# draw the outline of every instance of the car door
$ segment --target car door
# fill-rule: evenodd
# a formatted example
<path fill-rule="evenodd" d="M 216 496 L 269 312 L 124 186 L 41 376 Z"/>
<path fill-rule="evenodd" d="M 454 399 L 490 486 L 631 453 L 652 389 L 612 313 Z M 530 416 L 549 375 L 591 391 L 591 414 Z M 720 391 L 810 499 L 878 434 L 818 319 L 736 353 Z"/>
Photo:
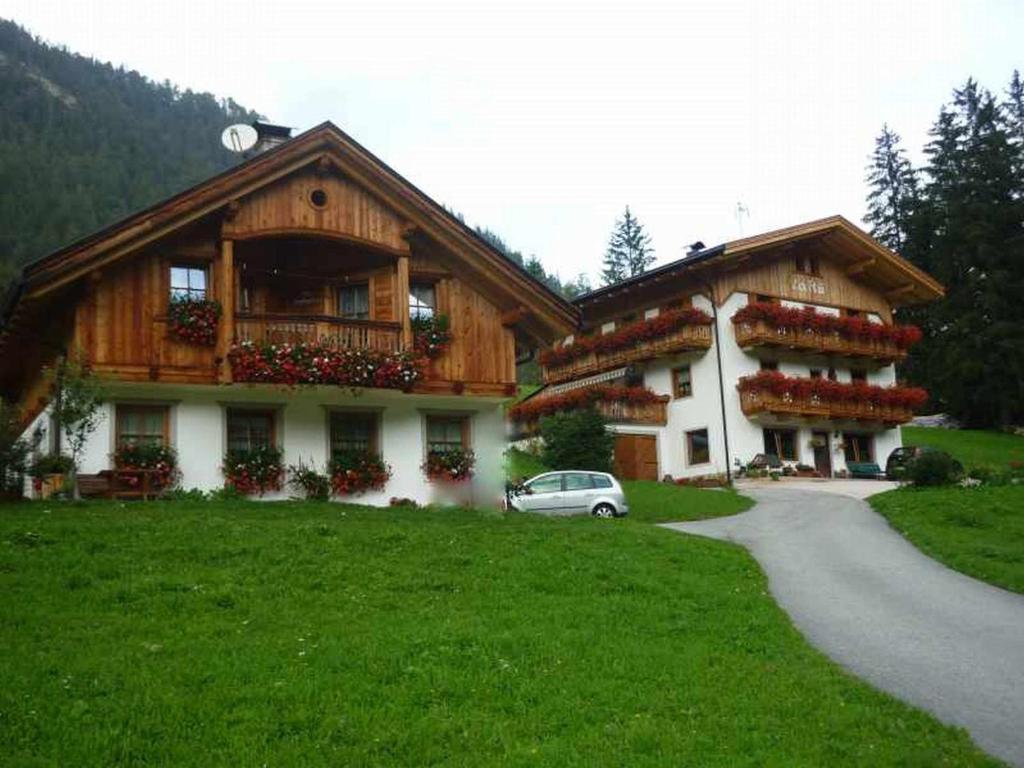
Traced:
<path fill-rule="evenodd" d="M 573 514 L 590 513 L 590 506 L 595 494 L 593 480 L 591 474 L 570 472 L 564 475 L 564 479 L 562 499 L 562 507 L 565 512 Z"/>
<path fill-rule="evenodd" d="M 526 511 L 548 513 L 560 511 L 562 503 L 562 489 L 563 479 L 561 474 L 553 473 L 539 476 L 526 483 L 525 487 L 526 491 L 520 498 L 520 506 Z"/>

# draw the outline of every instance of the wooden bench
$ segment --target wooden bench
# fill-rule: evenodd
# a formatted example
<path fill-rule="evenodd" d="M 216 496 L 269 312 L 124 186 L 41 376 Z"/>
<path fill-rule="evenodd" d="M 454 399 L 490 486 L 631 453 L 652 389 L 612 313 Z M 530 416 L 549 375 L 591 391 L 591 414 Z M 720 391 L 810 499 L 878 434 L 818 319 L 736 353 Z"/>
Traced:
<path fill-rule="evenodd" d="M 877 463 L 871 462 L 847 462 L 846 466 L 851 478 L 874 479 L 884 479 L 885 474 Z"/>
<path fill-rule="evenodd" d="M 157 470 L 105 470 L 93 475 L 78 474 L 77 479 L 79 495 L 85 498 L 136 499 L 148 500 L 162 495 L 166 490 L 153 480 Z"/>

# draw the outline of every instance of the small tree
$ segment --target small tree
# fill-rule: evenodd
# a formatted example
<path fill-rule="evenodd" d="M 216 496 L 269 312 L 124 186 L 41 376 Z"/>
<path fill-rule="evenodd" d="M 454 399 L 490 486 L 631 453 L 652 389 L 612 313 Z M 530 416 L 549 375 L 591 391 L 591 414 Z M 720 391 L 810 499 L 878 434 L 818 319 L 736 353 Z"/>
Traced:
<path fill-rule="evenodd" d="M 78 356 L 61 358 L 54 370 L 53 396 L 54 400 L 54 418 L 58 436 L 66 439 L 74 467 L 73 473 L 77 471 L 86 442 L 102 421 L 104 415 L 100 409 L 103 402 L 103 395 L 100 383 L 85 360 Z M 73 484 L 77 497 L 77 484 Z"/>
<path fill-rule="evenodd" d="M 16 407 L 0 399 L 0 496 L 15 495 L 20 496 L 22 479 L 26 467 L 30 446 L 21 436 L 22 429 L 20 412 Z"/>
<path fill-rule="evenodd" d="M 606 286 L 643 273 L 655 260 L 650 238 L 639 221 L 631 212 L 627 205 L 623 217 L 617 221 L 610 237 L 604 260 L 602 276 Z"/>
<path fill-rule="evenodd" d="M 560 413 L 541 420 L 540 429 L 544 442 L 542 461 L 554 470 L 585 470 L 607 472 L 611 471 L 611 462 L 615 436 L 607 431 L 604 417 L 592 408 L 565 413 Z"/>

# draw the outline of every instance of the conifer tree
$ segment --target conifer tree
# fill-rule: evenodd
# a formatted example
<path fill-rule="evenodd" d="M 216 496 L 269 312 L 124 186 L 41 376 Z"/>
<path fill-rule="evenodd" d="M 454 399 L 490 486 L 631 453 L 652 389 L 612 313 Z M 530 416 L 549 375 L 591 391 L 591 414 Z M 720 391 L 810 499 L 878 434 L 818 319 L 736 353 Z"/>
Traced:
<path fill-rule="evenodd" d="M 871 225 L 871 233 L 876 239 L 897 252 L 902 251 L 910 225 L 910 216 L 915 206 L 918 192 L 917 176 L 900 143 L 900 136 L 884 124 L 882 131 L 876 139 L 876 145 L 868 169 L 867 179 L 870 189 L 867 200 L 868 210 L 864 220 Z"/>
<path fill-rule="evenodd" d="M 654 251 L 650 244 L 650 236 L 646 234 L 642 225 L 626 205 L 624 216 L 617 221 L 609 240 L 604 259 L 604 267 L 602 277 L 606 285 L 641 274 L 655 261 Z"/>

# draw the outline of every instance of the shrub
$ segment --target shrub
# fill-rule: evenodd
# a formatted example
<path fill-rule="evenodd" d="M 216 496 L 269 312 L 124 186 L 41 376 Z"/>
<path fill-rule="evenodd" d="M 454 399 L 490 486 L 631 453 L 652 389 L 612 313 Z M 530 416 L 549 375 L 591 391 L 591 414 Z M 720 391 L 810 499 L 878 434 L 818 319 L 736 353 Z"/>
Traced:
<path fill-rule="evenodd" d="M 48 475 L 61 474 L 68 474 L 72 472 L 74 468 L 74 461 L 70 456 L 64 455 L 45 454 L 36 457 L 30 466 L 29 473 L 33 478 L 41 478 Z"/>
<path fill-rule="evenodd" d="M 543 417 L 540 426 L 545 445 L 542 455 L 542 463 L 554 470 L 583 470 L 607 472 L 611 471 L 611 462 L 615 436 L 607 431 L 604 417 L 592 408 Z"/>
<path fill-rule="evenodd" d="M 18 409 L 0 399 L 0 493 L 21 496 L 22 475 L 25 471 L 30 447 L 28 443 L 20 437 L 22 430 L 21 415 Z"/>
<path fill-rule="evenodd" d="M 949 485 L 958 481 L 963 474 L 963 470 L 959 463 L 948 454 L 941 451 L 928 451 L 913 459 L 907 466 L 907 478 L 918 486 L 934 486 Z"/>
<path fill-rule="evenodd" d="M 330 478 L 325 474 L 319 472 L 311 466 L 305 465 L 300 459 L 299 463 L 288 468 L 290 476 L 288 484 L 302 491 L 306 499 L 311 500 L 324 501 L 328 499 L 331 488 Z"/>
<path fill-rule="evenodd" d="M 249 495 L 256 493 L 262 495 L 269 490 L 281 490 L 284 468 L 282 461 L 282 452 L 274 446 L 263 446 L 254 449 L 229 451 L 222 463 L 222 472 L 228 485 L 242 494 Z"/>
<path fill-rule="evenodd" d="M 348 450 L 337 453 L 330 463 L 328 469 L 330 488 L 335 495 L 350 495 L 362 493 L 371 490 L 382 490 L 391 476 L 391 467 L 378 455 L 368 451 Z"/>

